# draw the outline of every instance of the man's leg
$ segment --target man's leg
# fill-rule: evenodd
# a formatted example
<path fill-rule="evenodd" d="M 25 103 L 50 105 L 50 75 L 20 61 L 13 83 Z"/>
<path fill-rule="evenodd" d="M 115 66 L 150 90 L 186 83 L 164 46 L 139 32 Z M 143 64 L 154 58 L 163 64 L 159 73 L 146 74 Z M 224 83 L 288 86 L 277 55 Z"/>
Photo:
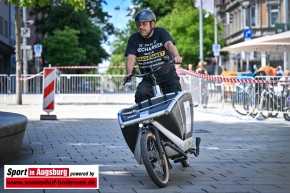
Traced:
<path fill-rule="evenodd" d="M 163 94 L 174 92 L 177 92 L 182 91 L 181 86 L 179 81 L 179 77 L 172 77 L 172 78 L 165 82 L 161 84 L 161 86 Z"/>
<path fill-rule="evenodd" d="M 152 88 L 153 85 L 152 85 L 151 81 L 147 80 L 143 78 L 143 80 L 138 84 L 137 89 L 135 95 L 135 103 L 137 103 L 148 99 L 149 98 L 155 97 L 154 96 L 154 94 Z"/>

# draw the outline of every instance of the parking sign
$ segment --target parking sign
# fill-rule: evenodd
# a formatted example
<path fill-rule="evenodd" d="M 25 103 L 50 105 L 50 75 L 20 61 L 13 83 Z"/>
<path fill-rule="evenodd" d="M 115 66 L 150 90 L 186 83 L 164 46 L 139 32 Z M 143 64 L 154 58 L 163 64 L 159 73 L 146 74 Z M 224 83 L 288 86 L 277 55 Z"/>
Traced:
<path fill-rule="evenodd" d="M 36 57 L 40 57 L 42 52 L 42 45 L 41 44 L 38 44 L 34 45 L 35 58 Z"/>
<path fill-rule="evenodd" d="M 220 52 L 220 45 L 218 44 L 213 44 L 212 47 L 213 52 Z"/>

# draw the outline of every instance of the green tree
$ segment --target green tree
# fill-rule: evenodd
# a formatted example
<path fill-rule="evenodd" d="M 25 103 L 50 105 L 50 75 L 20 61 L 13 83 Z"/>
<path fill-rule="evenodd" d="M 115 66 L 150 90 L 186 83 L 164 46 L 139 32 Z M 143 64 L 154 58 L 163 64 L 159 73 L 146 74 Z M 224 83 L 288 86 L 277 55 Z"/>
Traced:
<path fill-rule="evenodd" d="M 86 10 L 75 11 L 72 6 L 66 4 L 62 4 L 62 5 L 50 8 L 49 11 L 46 11 L 46 16 L 37 22 L 37 31 L 40 33 L 49 37 L 53 33 L 55 29 L 63 30 L 65 26 L 79 31 L 78 38 L 79 36 L 79 47 L 86 51 L 86 56 L 82 60 L 77 63 L 74 63 L 75 66 L 82 65 L 95 65 L 102 62 L 102 60 L 109 57 L 108 53 L 105 51 L 101 45 L 106 39 L 106 37 L 100 26 L 93 22 L 89 16 Z M 46 55 L 52 55 L 48 50 L 44 49 L 44 56 L 46 59 Z M 53 62 L 52 65 L 56 65 Z"/>
<path fill-rule="evenodd" d="M 157 19 L 161 18 L 170 13 L 171 13 L 172 10 L 174 6 L 175 2 L 179 1 L 177 0 L 132 0 L 132 2 L 135 6 L 132 8 L 131 12 L 135 14 L 137 12 L 140 10 L 150 8 L 154 13 Z M 196 0 L 191 0 L 189 1 L 193 2 Z"/>
<path fill-rule="evenodd" d="M 109 74 L 125 74 L 125 60 L 126 58 L 124 56 L 126 46 L 128 38 L 130 34 L 127 30 L 125 30 L 121 31 L 115 32 L 115 39 L 118 41 L 113 41 L 112 45 L 113 52 L 110 58 L 110 65 L 111 67 L 113 66 L 118 68 L 109 68 L 106 73 Z"/>
<path fill-rule="evenodd" d="M 180 53 L 183 58 L 183 67 L 185 68 L 188 63 L 193 63 L 195 66 L 198 62 L 200 53 L 199 52 L 199 9 L 195 7 L 195 1 L 191 0 L 169 0 L 171 1 L 163 0 L 133 0 L 138 10 L 146 8 L 150 8 L 155 14 L 157 18 L 156 26 L 158 26 L 166 28 L 172 36 Z M 203 19 L 203 31 L 204 57 L 213 57 L 212 49 L 212 45 L 214 42 L 214 18 L 212 14 L 209 14 L 209 17 Z M 125 58 L 123 59 L 119 56 L 120 52 L 113 52 L 112 58 L 114 58 L 114 63 L 118 63 L 115 60 L 117 60 L 121 63 L 125 63 Z M 132 33 L 137 31 L 136 25 L 132 19 L 129 23 L 127 31 L 131 31 L 129 32 Z M 123 37 L 117 40 L 119 42 L 126 42 L 130 34 L 125 37 Z M 222 34 L 222 27 L 219 23 L 218 28 L 218 34 Z M 224 42 L 221 38 L 217 41 L 223 46 Z M 120 46 L 123 46 L 123 55 L 125 50 L 126 45 L 120 43 Z M 158 10 L 162 10 L 165 9 L 169 12 L 163 12 Z M 115 49 L 122 49 L 117 46 Z M 203 15 L 207 14 L 204 10 Z"/>
<path fill-rule="evenodd" d="M 183 57 L 183 66 L 186 67 L 189 63 L 197 64 L 199 60 L 200 51 L 199 50 L 200 46 L 199 41 L 200 41 L 199 34 L 200 30 L 199 25 L 199 9 L 195 7 L 194 2 L 187 0 L 178 0 L 174 5 L 174 7 L 171 12 L 157 22 L 157 25 L 164 27 L 167 29 L 174 39 L 181 56 Z M 203 51 L 205 57 L 213 57 L 212 49 L 212 45 L 214 42 L 214 16 L 203 11 Z M 218 25 L 219 32 L 220 35 L 222 31 L 222 26 Z M 207 13 L 209 17 L 204 17 Z"/>
<path fill-rule="evenodd" d="M 36 1 L 26 0 L 4 0 L 5 2 L 9 2 L 15 5 L 15 13 L 14 18 L 16 41 L 16 79 L 17 77 L 16 84 L 16 104 L 22 105 L 22 97 L 21 80 L 20 80 L 22 72 L 22 61 L 20 45 L 21 44 L 20 37 L 20 16 L 19 18 L 20 7 L 33 7 L 38 6 L 42 7 L 50 4 L 53 2 L 50 0 L 40 0 Z M 83 9 L 84 7 L 84 0 L 62 0 L 62 2 L 70 4 L 76 8 L 77 9 Z"/>
<path fill-rule="evenodd" d="M 60 66 L 73 66 L 76 64 L 80 63 L 86 56 L 85 57 L 86 52 L 85 50 L 79 47 L 79 42 L 78 37 L 79 31 L 65 27 L 64 30 L 55 30 L 52 35 L 49 36 L 42 42 L 48 54 L 46 58 L 48 62 L 48 63 L 53 64 Z"/>

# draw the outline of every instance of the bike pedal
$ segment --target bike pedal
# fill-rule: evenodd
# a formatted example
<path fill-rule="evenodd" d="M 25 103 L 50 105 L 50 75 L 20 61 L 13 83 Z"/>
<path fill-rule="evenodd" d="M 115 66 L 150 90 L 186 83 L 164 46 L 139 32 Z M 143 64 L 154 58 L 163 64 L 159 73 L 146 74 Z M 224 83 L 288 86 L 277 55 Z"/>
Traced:
<path fill-rule="evenodd" d="M 180 157 L 182 158 L 178 158 L 174 160 L 174 163 L 177 163 L 183 161 L 187 159 L 187 157 Z"/>

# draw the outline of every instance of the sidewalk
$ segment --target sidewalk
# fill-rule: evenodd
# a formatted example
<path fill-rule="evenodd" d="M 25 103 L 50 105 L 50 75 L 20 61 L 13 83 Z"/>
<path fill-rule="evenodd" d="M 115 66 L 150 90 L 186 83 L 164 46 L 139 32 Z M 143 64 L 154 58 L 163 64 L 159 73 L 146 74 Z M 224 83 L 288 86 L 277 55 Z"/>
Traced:
<path fill-rule="evenodd" d="M 144 166 L 137 163 L 124 140 L 117 121 L 117 112 L 122 108 L 127 108 L 130 104 L 70 103 L 57 103 L 53 114 L 57 115 L 57 121 L 40 121 L 40 115 L 45 114 L 42 110 L 42 105 L 35 99 L 31 99 L 30 104 L 26 103 L 25 98 L 23 105 L 6 104 L 0 103 L 0 111 L 20 113 L 28 117 L 29 121 L 24 139 L 22 155 L 6 164 L 29 165 L 89 165 L 98 164 L 100 168 L 100 190 L 21 190 L 21 192 L 38 193 L 63 192 L 67 193 L 76 192 L 92 192 L 111 193 L 115 192 L 132 193 L 166 192 L 170 193 L 177 192 L 183 193 L 202 192 L 240 192 L 285 193 L 289 192 L 290 186 L 289 182 L 290 176 L 290 122 L 257 121 L 245 120 L 231 116 L 224 116 L 199 110 L 195 110 L 195 117 L 194 136 L 201 136 L 201 152 L 198 158 L 191 156 L 191 167 L 185 169 L 179 164 L 172 163 L 173 167 L 170 171 L 170 181 L 168 187 L 161 189 L 155 186 L 149 177 Z M 19 192 L 19 190 L 3 190 L 3 166 L 0 166 L 0 192 L 9 193 Z"/>

